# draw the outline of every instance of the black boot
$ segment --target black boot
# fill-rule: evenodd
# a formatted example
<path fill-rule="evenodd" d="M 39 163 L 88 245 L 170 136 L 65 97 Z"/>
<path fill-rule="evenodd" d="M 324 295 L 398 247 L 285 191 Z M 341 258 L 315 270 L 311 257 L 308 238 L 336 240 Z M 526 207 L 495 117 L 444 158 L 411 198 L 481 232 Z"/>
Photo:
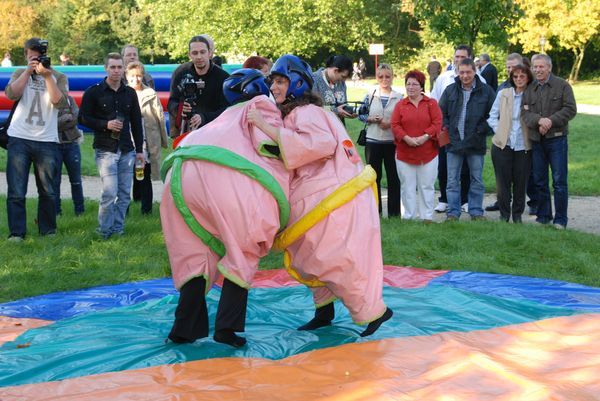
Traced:
<path fill-rule="evenodd" d="M 200 338 L 208 337 L 208 315 L 205 297 L 206 281 L 203 277 L 196 277 L 187 282 L 181 289 L 179 301 L 175 313 L 175 321 L 168 337 L 168 339 L 176 343 L 191 343 Z"/>
<path fill-rule="evenodd" d="M 240 347 L 246 344 L 246 339 L 235 334 L 235 332 L 244 332 L 247 306 L 248 290 L 239 286 L 225 278 L 223 285 L 221 296 L 219 302 L 216 318 L 214 340 L 217 342 L 224 343 L 236 347 Z"/>
<path fill-rule="evenodd" d="M 379 318 L 375 320 L 368 324 L 367 328 L 360 334 L 361 337 L 365 337 L 373 334 L 381 325 L 383 323 L 391 318 L 393 314 L 393 311 L 389 308 L 387 308 L 383 315 Z"/>
<path fill-rule="evenodd" d="M 328 304 L 318 308 L 315 311 L 315 316 L 312 320 L 305 324 L 296 329 L 300 331 L 309 330 L 314 330 L 318 328 L 327 326 L 331 325 L 331 323 L 335 316 L 334 303 L 332 302 Z"/>

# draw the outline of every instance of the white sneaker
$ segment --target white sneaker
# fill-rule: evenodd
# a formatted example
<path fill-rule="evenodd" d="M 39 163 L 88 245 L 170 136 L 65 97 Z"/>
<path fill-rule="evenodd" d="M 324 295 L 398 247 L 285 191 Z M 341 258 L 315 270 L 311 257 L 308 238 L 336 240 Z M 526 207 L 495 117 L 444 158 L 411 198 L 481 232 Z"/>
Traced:
<path fill-rule="evenodd" d="M 468 203 L 466 203 L 461 206 L 461 208 L 462 212 L 467 213 L 468 213 L 469 209 L 468 207 Z"/>
<path fill-rule="evenodd" d="M 437 206 L 434 209 L 435 212 L 439 213 L 443 213 L 447 211 L 448 209 L 448 204 L 444 202 L 439 202 Z"/>

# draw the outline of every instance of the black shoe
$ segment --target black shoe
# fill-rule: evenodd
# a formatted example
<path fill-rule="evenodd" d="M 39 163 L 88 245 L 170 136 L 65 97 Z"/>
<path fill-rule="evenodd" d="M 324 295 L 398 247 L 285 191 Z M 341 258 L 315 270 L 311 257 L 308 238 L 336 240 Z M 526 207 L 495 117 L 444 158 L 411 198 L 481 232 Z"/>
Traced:
<path fill-rule="evenodd" d="M 533 215 L 531 216 L 537 215 L 538 211 L 537 207 L 530 206 L 529 209 L 529 215 Z"/>
<path fill-rule="evenodd" d="M 216 331 L 213 337 L 213 339 L 217 342 L 229 345 L 236 348 L 239 348 L 243 346 L 248 342 L 244 337 L 237 336 L 234 331 L 229 329 L 223 329 L 225 330 Z"/>
<path fill-rule="evenodd" d="M 365 337 L 371 335 L 376 332 L 381 325 L 381 324 L 388 320 L 392 317 L 393 313 L 393 311 L 389 308 L 387 308 L 383 315 L 379 318 L 372 322 L 368 324 L 367 328 L 360 334 L 361 337 Z"/>
<path fill-rule="evenodd" d="M 489 205 L 485 207 L 485 211 L 491 212 L 494 211 L 499 211 L 499 207 L 498 202 L 494 202 L 496 203 Z"/>
<path fill-rule="evenodd" d="M 335 311 L 333 302 L 318 308 L 315 311 L 315 316 L 312 320 L 298 328 L 299 331 L 312 330 L 331 325 L 332 321 L 335 316 Z"/>

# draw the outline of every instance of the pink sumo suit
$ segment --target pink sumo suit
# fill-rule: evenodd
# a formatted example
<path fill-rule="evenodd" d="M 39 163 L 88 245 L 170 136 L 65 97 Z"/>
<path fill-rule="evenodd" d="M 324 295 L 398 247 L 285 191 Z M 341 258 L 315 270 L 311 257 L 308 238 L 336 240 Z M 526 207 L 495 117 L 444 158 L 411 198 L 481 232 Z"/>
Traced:
<path fill-rule="evenodd" d="M 258 109 L 271 124 L 278 126 L 282 124 L 280 111 L 266 96 L 262 95 L 243 103 L 230 107 L 213 122 L 191 133 L 183 139 L 172 156 L 179 152 L 202 150 L 206 160 L 185 157 L 181 167 L 181 192 L 191 215 L 212 237 L 209 242 L 210 247 L 198 237 L 186 222 L 176 204 L 171 185 L 174 167 L 168 171 L 160 210 L 161 220 L 175 287 L 179 289 L 192 278 L 203 276 L 207 282 L 206 291 L 210 289 L 220 273 L 242 288 L 249 288 L 258 267 L 259 259 L 269 252 L 277 232 L 284 227 L 289 213 L 288 198 L 289 174 L 279 158 L 268 151 L 270 145 L 277 146 L 270 138 L 257 128 L 248 124 L 246 120 L 246 111 L 252 108 Z M 269 186 L 278 190 L 279 199 L 253 176 L 260 169 L 264 170 L 263 178 L 270 179 Z M 214 243 L 221 243 L 224 256 L 215 251 Z"/>
<path fill-rule="evenodd" d="M 292 268 L 306 281 L 317 279 L 324 283 L 324 287 L 311 288 L 316 306 L 321 307 L 339 298 L 348 309 L 355 323 L 367 324 L 381 317 L 387 309 L 382 299 L 383 267 L 378 210 L 373 191 L 368 187 L 347 203 L 331 212 L 326 218 L 315 225 L 287 248 L 291 258 Z M 314 105 L 296 107 L 284 120 L 278 139 L 282 157 L 287 168 L 294 171 L 290 183 L 290 224 L 294 223 L 342 185 L 361 173 L 363 166 L 357 151 L 338 118 L 330 112 Z"/>

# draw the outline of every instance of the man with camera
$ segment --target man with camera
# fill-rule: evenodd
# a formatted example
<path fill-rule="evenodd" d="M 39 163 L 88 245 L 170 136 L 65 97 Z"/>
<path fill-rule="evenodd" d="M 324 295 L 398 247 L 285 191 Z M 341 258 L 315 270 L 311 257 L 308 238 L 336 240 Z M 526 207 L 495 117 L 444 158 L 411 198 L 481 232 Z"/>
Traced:
<path fill-rule="evenodd" d="M 97 232 L 104 240 L 113 235 L 123 235 L 125 217 L 130 201 L 130 195 L 133 178 L 134 163 L 138 160 L 144 163 L 142 118 L 137 95 L 134 89 L 125 85 L 122 80 L 124 68 L 123 59 L 120 53 L 108 53 L 105 63 L 106 78 L 86 90 L 82 99 L 78 121 L 94 131 L 95 160 L 102 182 L 102 191 L 98 214 L 99 225 Z"/>
<path fill-rule="evenodd" d="M 214 49 L 207 38 L 203 34 L 192 38 L 189 43 L 189 55 L 191 63 L 177 70 L 173 75 L 171 82 L 171 90 L 168 105 L 168 109 L 171 120 L 171 126 L 175 125 L 178 129 L 177 135 L 196 129 L 212 121 L 224 111 L 228 104 L 223 94 L 223 83 L 229 74 L 211 62 Z"/>
<path fill-rule="evenodd" d="M 9 241 L 19 242 L 23 240 L 26 234 L 26 195 L 30 168 L 33 163 L 39 197 L 37 217 L 39 235 L 56 234 L 56 216 L 54 182 L 55 175 L 61 173 L 57 162 L 58 142 L 58 108 L 66 105 L 67 79 L 65 75 L 52 69 L 50 65 L 51 60 L 47 55 L 48 41 L 37 38 L 31 38 L 25 42 L 24 50 L 27 67 L 15 70 L 5 90 L 8 99 L 18 102 L 8 130 L 7 181 L 8 187 L 7 210 L 9 229 Z"/>

